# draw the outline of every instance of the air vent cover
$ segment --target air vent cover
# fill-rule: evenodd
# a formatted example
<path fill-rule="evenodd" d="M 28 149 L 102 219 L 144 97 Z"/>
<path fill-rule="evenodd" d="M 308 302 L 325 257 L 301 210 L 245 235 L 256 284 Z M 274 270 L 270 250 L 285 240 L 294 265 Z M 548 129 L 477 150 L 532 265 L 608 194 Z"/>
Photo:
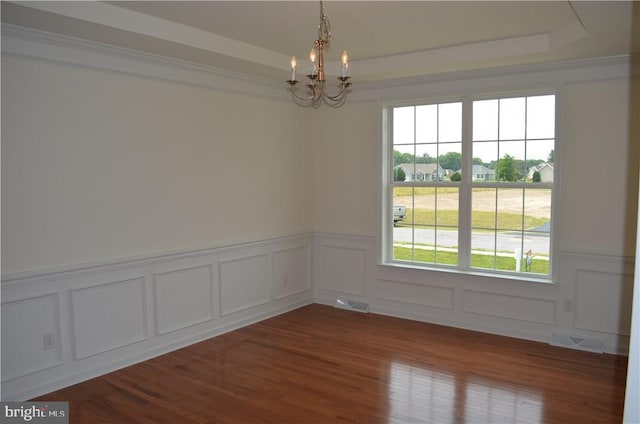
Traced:
<path fill-rule="evenodd" d="M 564 334 L 554 332 L 551 337 L 550 344 L 554 346 L 564 347 L 597 353 L 603 353 L 604 349 L 604 341 L 596 338 Z"/>
<path fill-rule="evenodd" d="M 368 303 L 355 301 L 344 299 L 337 298 L 334 305 L 335 308 L 350 310 L 364 313 L 368 313 L 369 307 Z"/>

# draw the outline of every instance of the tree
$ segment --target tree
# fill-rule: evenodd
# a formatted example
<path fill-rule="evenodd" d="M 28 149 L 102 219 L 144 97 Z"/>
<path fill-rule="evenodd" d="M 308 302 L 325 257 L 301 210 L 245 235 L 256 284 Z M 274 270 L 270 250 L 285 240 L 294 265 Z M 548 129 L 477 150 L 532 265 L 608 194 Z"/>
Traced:
<path fill-rule="evenodd" d="M 449 152 L 440 156 L 438 160 L 440 165 L 444 169 L 448 169 L 457 170 L 461 169 L 461 162 L 462 158 L 460 153 L 454 152 Z"/>
<path fill-rule="evenodd" d="M 548 156 L 547 161 L 550 163 L 554 163 L 554 150 L 551 150 Z"/>
<path fill-rule="evenodd" d="M 405 181 L 406 179 L 406 175 L 402 167 L 395 167 L 393 171 L 393 175 L 394 181 Z"/>
<path fill-rule="evenodd" d="M 415 156 L 409 153 L 402 153 L 398 151 L 394 150 L 393 153 L 393 161 L 394 166 L 404 163 L 413 163 L 415 159 Z"/>
<path fill-rule="evenodd" d="M 421 156 L 416 156 L 415 159 L 415 163 L 435 163 L 436 161 L 436 159 L 432 157 L 427 153 L 423 153 L 423 155 Z"/>
<path fill-rule="evenodd" d="M 541 180 L 541 176 L 540 172 L 536 170 L 533 174 L 532 177 L 532 182 L 540 182 Z"/>
<path fill-rule="evenodd" d="M 460 172 L 456 171 L 450 175 L 450 181 L 456 181 L 454 182 L 461 181 L 462 177 Z"/>
<path fill-rule="evenodd" d="M 503 158 L 499 160 L 496 170 L 496 180 L 501 181 L 512 182 L 517 181 L 516 170 L 514 164 L 514 158 L 510 155 L 506 154 Z"/>

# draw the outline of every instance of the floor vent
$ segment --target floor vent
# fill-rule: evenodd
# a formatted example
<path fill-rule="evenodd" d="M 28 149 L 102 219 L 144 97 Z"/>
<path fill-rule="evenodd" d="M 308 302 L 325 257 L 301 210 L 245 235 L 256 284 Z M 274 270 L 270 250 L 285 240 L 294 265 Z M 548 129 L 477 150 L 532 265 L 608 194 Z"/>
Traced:
<path fill-rule="evenodd" d="M 360 312 L 364 313 L 368 313 L 369 309 L 368 303 L 362 302 L 351 301 L 351 300 L 337 298 L 334 305 L 335 308 L 343 309 Z"/>
<path fill-rule="evenodd" d="M 597 353 L 603 353 L 604 349 L 604 341 L 596 338 L 591 338 L 580 336 L 570 335 L 552 332 L 550 344 L 554 346 L 564 347 Z"/>

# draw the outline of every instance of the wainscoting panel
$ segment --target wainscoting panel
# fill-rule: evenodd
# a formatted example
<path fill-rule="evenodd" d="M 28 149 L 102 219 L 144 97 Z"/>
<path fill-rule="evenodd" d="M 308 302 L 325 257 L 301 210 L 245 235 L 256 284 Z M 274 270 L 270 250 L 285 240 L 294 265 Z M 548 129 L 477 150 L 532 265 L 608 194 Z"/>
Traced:
<path fill-rule="evenodd" d="M 558 330 L 566 334 L 604 340 L 604 352 L 613 353 L 628 354 L 632 301 L 634 265 L 633 258 L 629 257 L 597 256 L 599 255 L 563 253 L 560 257 L 561 261 L 560 273 L 561 285 L 563 283 L 561 321 Z"/>
<path fill-rule="evenodd" d="M 141 341 L 147 337 L 145 277 L 123 281 L 113 282 L 85 288 L 72 290 L 72 309 L 75 349 L 76 359 L 80 359 Z"/>
<path fill-rule="evenodd" d="M 339 296 L 367 302 L 371 312 L 479 331 L 549 343 L 554 332 L 571 336 L 593 338 L 604 341 L 604 352 L 626 355 L 628 347 L 633 266 L 633 258 L 563 252 L 556 257 L 559 273 L 552 282 L 540 282 L 509 277 L 503 278 L 483 274 L 443 271 L 379 264 L 378 241 L 373 237 L 316 233 L 314 240 L 314 275 L 315 297 L 317 302 L 332 305 Z"/>
<path fill-rule="evenodd" d="M 302 246 L 274 252 L 273 257 L 274 281 L 274 295 L 275 299 L 281 299 L 291 295 L 303 292 L 311 288 L 311 278 L 310 274 L 311 266 L 311 251 L 310 246 Z"/>
<path fill-rule="evenodd" d="M 269 300 L 269 276 L 270 274 L 269 259 L 267 254 L 260 254 L 260 255 L 222 261 L 219 264 L 220 306 L 221 315 L 224 316 L 247 309 L 267 303 Z"/>
<path fill-rule="evenodd" d="M 321 271 L 320 276 L 319 287 L 324 290 L 328 290 L 357 296 L 361 297 L 365 296 L 366 284 L 366 252 L 364 248 L 346 247 L 346 246 L 322 244 L 320 247 L 319 256 L 320 260 L 317 266 Z"/>
<path fill-rule="evenodd" d="M 1 308 L 2 332 L 1 354 L 2 364 L 2 380 L 10 380 L 62 364 L 62 355 L 60 334 L 59 301 L 57 294 L 45 295 L 4 302 Z"/>
<path fill-rule="evenodd" d="M 176 252 L 75 267 L 71 266 L 17 275 L 4 275 L 2 281 L 2 401 L 23 401 L 189 345 L 313 302 L 313 287 L 310 279 L 312 240 L 310 233 L 273 239 Z"/>
<path fill-rule="evenodd" d="M 556 306 L 555 302 L 549 300 L 487 292 L 465 290 L 462 309 L 464 312 L 477 314 L 522 321 L 546 324 L 554 324 L 556 321 Z"/>
<path fill-rule="evenodd" d="M 159 335 L 203 322 L 214 318 L 212 284 L 212 274 L 211 265 L 197 267 L 178 270 L 162 273 L 154 274 L 153 283 L 155 305 L 156 333 Z"/>
<path fill-rule="evenodd" d="M 628 336 L 630 334 L 631 300 L 633 292 L 633 274 L 621 275 L 617 273 L 579 270 L 576 274 L 576 306 L 574 322 L 574 328 L 582 330 L 593 330 L 613 334 L 620 334 Z M 610 314 L 611 310 L 617 310 L 620 314 Z"/>
<path fill-rule="evenodd" d="M 377 291 L 377 298 L 383 300 L 387 300 L 404 303 L 444 309 L 453 309 L 454 303 L 454 289 L 445 287 L 440 287 L 431 285 L 408 283 L 396 281 L 378 280 Z"/>

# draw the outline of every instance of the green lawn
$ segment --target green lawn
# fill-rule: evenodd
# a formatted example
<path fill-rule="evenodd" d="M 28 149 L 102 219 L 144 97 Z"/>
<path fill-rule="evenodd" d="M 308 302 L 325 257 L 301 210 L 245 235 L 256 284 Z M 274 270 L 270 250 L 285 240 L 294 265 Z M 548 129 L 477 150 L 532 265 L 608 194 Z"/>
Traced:
<path fill-rule="evenodd" d="M 458 261 L 458 256 L 456 252 L 440 251 L 437 252 L 437 258 L 434 250 L 428 249 L 418 249 L 412 250 L 411 248 L 394 246 L 394 260 L 402 260 L 435 264 L 452 265 L 457 265 Z M 488 269 L 494 269 L 508 271 L 515 271 L 516 260 L 512 257 L 506 256 L 495 256 L 479 254 L 472 254 L 471 259 L 471 265 L 473 268 Z M 534 256 L 530 272 L 538 274 L 548 275 L 549 271 L 549 261 L 541 259 L 536 260 Z M 522 265 L 524 272 L 524 259 Z"/>
<path fill-rule="evenodd" d="M 499 213 L 496 220 L 496 213 L 487 211 L 472 211 L 472 228 L 478 229 L 520 230 L 539 227 L 549 221 L 547 218 L 543 218 L 525 215 L 523 224 L 521 214 L 509 213 Z M 425 225 L 432 226 L 438 224 L 438 226 L 458 227 L 458 211 L 452 210 L 439 210 L 436 217 L 436 210 L 406 208 L 407 215 L 405 220 L 398 223 L 398 227 L 412 223 L 415 225 Z"/>

